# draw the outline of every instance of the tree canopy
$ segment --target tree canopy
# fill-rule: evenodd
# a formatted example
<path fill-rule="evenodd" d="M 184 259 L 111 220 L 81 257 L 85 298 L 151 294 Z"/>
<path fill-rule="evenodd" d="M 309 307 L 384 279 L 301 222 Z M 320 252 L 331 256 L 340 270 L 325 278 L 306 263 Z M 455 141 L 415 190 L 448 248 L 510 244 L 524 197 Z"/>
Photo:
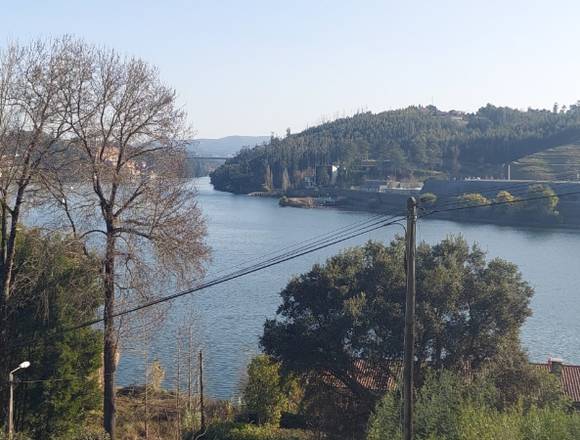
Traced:
<path fill-rule="evenodd" d="M 376 391 L 361 379 L 357 362 L 362 361 L 370 367 L 394 376 L 403 354 L 405 295 L 405 242 L 399 237 L 388 245 L 372 242 L 360 247 L 349 249 L 293 279 L 281 293 L 282 301 L 275 318 L 266 322 L 261 342 L 265 352 L 281 362 L 283 368 L 304 375 L 330 376 L 333 383 L 349 391 L 358 402 L 368 402 L 368 409 L 377 397 Z M 498 258 L 487 261 L 485 253 L 476 245 L 470 247 L 463 238 L 452 236 L 433 246 L 423 243 L 417 248 L 417 320 L 416 353 L 418 366 L 427 364 L 436 369 L 445 368 L 454 370 L 479 369 L 497 356 L 503 346 L 507 344 L 519 350 L 519 329 L 531 312 L 529 305 L 533 290 L 522 278 L 516 266 Z"/>
<path fill-rule="evenodd" d="M 43 235 L 37 230 L 24 230 L 19 236 L 16 249 L 15 268 L 15 292 L 8 302 L 10 327 L 8 357 L 3 360 L 14 366 L 25 360 L 31 361 L 31 367 L 18 374 L 23 383 L 17 383 L 15 389 L 16 396 L 15 419 L 17 430 L 27 432 L 35 438 L 43 439 L 68 435 L 80 426 L 84 425 L 89 414 L 99 406 L 100 395 L 98 371 L 102 364 L 101 332 L 92 328 L 84 328 L 73 331 L 65 331 L 71 327 L 85 321 L 94 319 L 101 304 L 99 296 L 100 280 L 96 259 L 86 255 L 78 242 L 64 237 Z"/>

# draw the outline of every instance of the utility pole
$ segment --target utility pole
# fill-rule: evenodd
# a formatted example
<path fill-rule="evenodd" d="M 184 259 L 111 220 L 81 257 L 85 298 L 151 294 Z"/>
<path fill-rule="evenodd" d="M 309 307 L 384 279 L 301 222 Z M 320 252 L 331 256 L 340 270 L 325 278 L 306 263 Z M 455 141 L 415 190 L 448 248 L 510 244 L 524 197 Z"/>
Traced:
<path fill-rule="evenodd" d="M 199 352 L 199 375 L 200 397 L 200 404 L 201 426 L 201 432 L 205 432 L 205 421 L 204 400 L 203 377 L 203 358 L 202 349 Z"/>
<path fill-rule="evenodd" d="M 177 336 L 177 357 L 176 361 L 177 365 L 176 384 L 176 411 L 177 433 L 176 438 L 179 440 L 181 437 L 181 419 L 180 396 L 180 384 L 181 378 L 180 374 L 181 354 L 181 333 L 178 329 Z"/>
<path fill-rule="evenodd" d="M 144 400 L 145 420 L 144 419 L 145 426 L 145 440 L 149 439 L 149 406 L 148 398 L 149 378 L 148 363 L 149 345 L 148 343 L 145 350 L 145 354 L 144 358 L 145 362 L 145 383 L 144 394 L 145 402 Z"/>
<path fill-rule="evenodd" d="M 414 440 L 413 417 L 414 410 L 413 399 L 413 391 L 414 387 L 413 380 L 415 329 L 415 300 L 416 292 L 415 269 L 416 233 L 417 209 L 417 203 L 415 197 L 409 197 L 407 204 L 406 254 L 406 274 L 407 278 L 405 323 L 404 356 L 404 440 Z"/>
<path fill-rule="evenodd" d="M 192 349 L 193 345 L 193 335 L 191 326 L 189 327 L 188 350 L 188 404 L 187 409 L 191 414 L 192 408 L 192 377 L 193 373 L 192 369 L 193 359 L 193 353 Z"/>

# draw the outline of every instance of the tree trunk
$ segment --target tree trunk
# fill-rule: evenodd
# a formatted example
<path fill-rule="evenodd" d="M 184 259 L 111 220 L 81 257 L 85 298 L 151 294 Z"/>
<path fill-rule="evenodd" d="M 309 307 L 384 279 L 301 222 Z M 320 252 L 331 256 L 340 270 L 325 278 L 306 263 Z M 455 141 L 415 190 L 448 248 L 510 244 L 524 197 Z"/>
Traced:
<path fill-rule="evenodd" d="M 11 362 L 10 358 L 9 335 L 10 330 L 9 315 L 9 303 L 12 287 L 12 281 L 13 269 L 16 247 L 17 228 L 24 191 L 23 187 L 20 186 L 16 198 L 14 209 L 11 213 L 11 218 L 9 226 L 6 216 L 7 210 L 4 206 L 2 214 L 2 256 L 0 270 L 0 356 L 2 356 L 3 364 L 6 365 Z M 0 367 L 0 374 L 5 375 L 6 371 Z"/>
<path fill-rule="evenodd" d="M 104 291 L 105 295 L 104 318 L 104 400 L 103 404 L 104 418 L 104 428 L 109 433 L 111 440 L 115 440 L 115 419 L 116 415 L 115 394 L 115 378 L 117 346 L 116 335 L 113 316 L 115 307 L 115 238 L 112 231 L 112 227 L 108 228 L 105 259 L 104 260 Z"/>

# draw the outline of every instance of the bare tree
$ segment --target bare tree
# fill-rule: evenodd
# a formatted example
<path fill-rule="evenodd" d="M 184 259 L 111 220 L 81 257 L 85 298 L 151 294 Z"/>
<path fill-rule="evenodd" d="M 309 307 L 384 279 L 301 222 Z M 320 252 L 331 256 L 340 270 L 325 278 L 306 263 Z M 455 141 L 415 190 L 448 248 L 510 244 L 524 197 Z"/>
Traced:
<path fill-rule="evenodd" d="M 69 41 L 66 37 L 58 40 L 36 41 L 27 45 L 11 44 L 0 52 L 0 355 L 3 359 L 2 366 L 7 369 L 10 361 L 9 344 L 9 301 L 15 290 L 14 261 L 19 225 L 27 209 L 33 206 L 40 190 L 44 165 L 58 149 L 60 140 L 65 136 L 69 129 L 63 115 L 63 109 L 59 100 L 60 87 L 66 74 L 66 66 L 62 55 Z"/>
<path fill-rule="evenodd" d="M 59 160 L 53 161 L 53 174 L 45 181 L 57 205 L 62 209 L 71 232 L 99 254 L 102 262 L 104 314 L 104 428 L 115 439 L 115 360 L 119 342 L 119 332 L 115 318 L 119 305 L 134 305 L 158 295 L 164 288 L 190 284 L 201 273 L 209 252 L 204 242 L 205 226 L 190 183 L 179 178 L 184 161 L 183 139 L 187 139 L 186 115 L 176 106 L 176 92 L 162 84 L 157 70 L 142 60 L 122 57 L 114 51 L 97 48 L 78 41 L 70 45 L 67 52 L 68 75 L 60 95 L 70 135 L 67 139 L 68 148 Z"/>

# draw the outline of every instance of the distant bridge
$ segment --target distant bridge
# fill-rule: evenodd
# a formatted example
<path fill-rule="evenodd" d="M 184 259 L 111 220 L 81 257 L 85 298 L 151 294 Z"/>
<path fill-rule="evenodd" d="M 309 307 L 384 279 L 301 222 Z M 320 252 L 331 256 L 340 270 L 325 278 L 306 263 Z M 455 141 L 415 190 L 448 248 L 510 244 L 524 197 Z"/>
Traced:
<path fill-rule="evenodd" d="M 211 156 L 190 156 L 191 159 L 208 160 L 226 160 L 231 158 L 233 157 L 229 157 Z"/>

